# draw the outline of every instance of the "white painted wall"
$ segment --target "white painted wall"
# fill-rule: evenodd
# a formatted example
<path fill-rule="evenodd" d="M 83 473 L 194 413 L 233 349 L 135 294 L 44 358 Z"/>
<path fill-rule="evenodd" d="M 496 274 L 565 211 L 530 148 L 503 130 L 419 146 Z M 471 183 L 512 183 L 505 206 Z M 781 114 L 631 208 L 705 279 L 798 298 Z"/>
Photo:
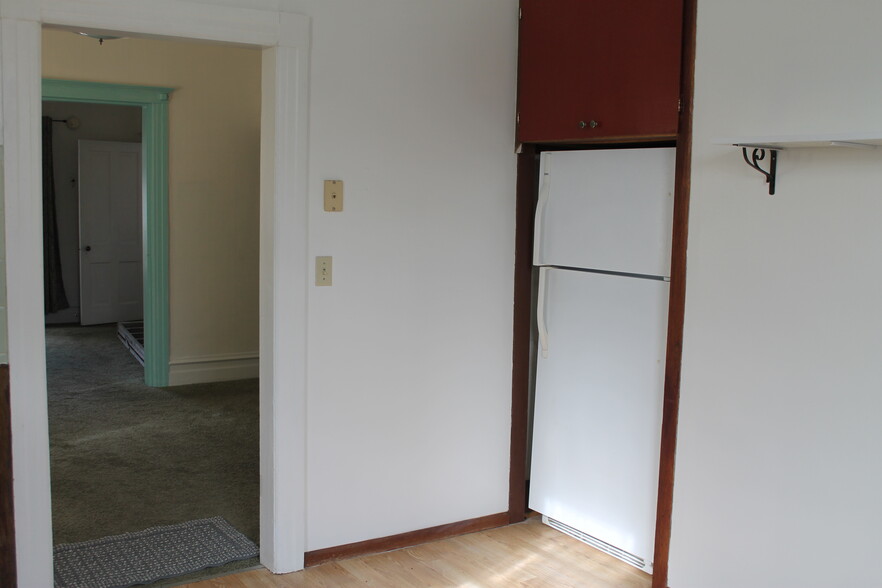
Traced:
<path fill-rule="evenodd" d="M 882 573 L 875 561 L 880 542 L 878 521 L 882 519 L 882 462 L 877 455 L 882 444 L 882 273 L 882 152 L 835 149 L 781 152 L 777 195 L 769 196 L 760 175 L 746 166 L 736 148 L 711 145 L 713 137 L 882 130 L 882 71 L 880 67 L 882 3 L 863 0 L 698 1 L 698 27 L 693 168 L 682 389 L 669 586 L 679 588 L 880 586 Z"/>
<path fill-rule="evenodd" d="M 313 550 L 507 511 L 510 405 L 515 174 L 514 136 L 517 12 L 516 0 L 333 0 L 293 1 L 295 10 L 313 17 L 310 114 L 310 254 L 334 256 L 333 287 L 311 288 L 309 299 L 307 549 Z M 322 182 L 327 178 L 345 181 L 345 211 L 339 214 L 321 211 Z"/>

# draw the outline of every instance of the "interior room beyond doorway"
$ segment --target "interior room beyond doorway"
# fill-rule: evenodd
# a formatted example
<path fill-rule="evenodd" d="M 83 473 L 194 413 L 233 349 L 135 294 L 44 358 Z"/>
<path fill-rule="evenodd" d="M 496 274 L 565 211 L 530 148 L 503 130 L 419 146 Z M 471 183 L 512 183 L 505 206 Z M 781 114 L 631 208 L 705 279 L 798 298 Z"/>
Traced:
<path fill-rule="evenodd" d="M 46 315 L 46 324 L 81 323 L 81 256 L 86 257 L 82 250 L 85 246 L 92 247 L 91 243 L 80 243 L 83 224 L 92 225 L 107 220 L 94 214 L 94 209 L 85 208 L 92 218 L 82 218 L 80 214 L 80 141 L 99 141 L 139 145 L 141 141 L 141 108 L 119 105 L 43 101 L 43 116 L 52 120 L 52 158 L 54 165 L 54 186 L 57 232 L 63 284 L 69 307 Z M 136 235 L 125 235 L 129 239 L 141 239 L 140 222 L 140 210 L 129 207 L 120 211 L 125 217 L 118 227 L 107 227 L 108 232 L 116 234 L 123 230 L 130 232 L 133 227 L 138 231 Z M 131 288 L 142 286 L 139 279 Z M 132 319 L 142 320 L 142 315 Z M 142 294 L 137 293 L 143 304 Z M 140 191 L 134 196 L 140 199 Z"/>
<path fill-rule="evenodd" d="M 120 39 L 105 44 L 64 31 L 43 29 L 44 96 L 60 96 L 65 88 L 73 102 L 62 103 L 54 113 L 58 136 L 76 129 L 81 136 L 98 125 L 87 121 L 93 110 L 125 108 L 98 102 L 117 102 L 135 92 L 156 94 L 134 102 L 129 119 L 109 123 L 119 135 L 97 137 L 105 143 L 132 144 L 143 138 L 144 216 L 144 277 L 145 306 L 155 299 L 176 311 L 173 325 L 166 310 L 165 327 L 158 333 L 166 340 L 165 381 L 147 384 L 176 387 L 159 389 L 143 386 L 130 372 L 104 382 L 88 356 L 67 362 L 68 375 L 58 372 L 59 357 L 71 359 L 57 344 L 59 334 L 86 342 L 99 332 L 101 341 L 93 357 L 119 357 L 126 349 L 115 339 L 116 321 L 94 327 L 52 327 L 47 331 L 53 499 L 57 543 L 85 540 L 167 524 L 222 515 L 253 540 L 258 541 L 257 415 L 259 219 L 260 53 L 258 49 L 142 39 Z M 116 498 L 91 507 L 77 489 L 84 485 L 63 476 L 71 461 L 110 468 L 102 477 L 118 479 Z M 82 418 L 92 433 L 64 427 L 65 415 L 88 409 L 89 402 L 109 409 L 119 394 L 130 398 L 100 422 Z M 67 190 L 67 207 L 82 213 L 84 200 L 75 188 L 85 185 L 84 177 L 63 168 L 55 173 Z M 209 439 L 220 431 L 230 440 L 244 430 L 248 439 L 236 445 L 249 451 L 241 463 L 229 461 L 234 452 Z M 84 214 L 70 224 L 74 253 L 82 258 L 90 245 L 82 240 Z M 84 323 L 84 295 L 79 296 L 76 308 L 57 322 Z M 95 521 L 59 520 L 59 513 L 69 513 L 85 507 Z M 246 474 L 247 480 L 224 485 L 215 478 L 232 470 Z M 166 260 L 166 268 L 158 283 L 148 264 L 158 257 Z M 165 497 L 155 483 L 164 476 L 160 489 L 195 488 L 190 500 L 182 490 Z M 130 521 L 124 529 L 97 523 L 108 519 Z M 217 96 L 232 75 L 241 86 Z M 163 475 L 161 465 L 174 459 L 180 458 L 172 473 Z M 149 116 L 155 101 L 168 117 Z M 162 428 L 177 415 L 186 417 L 177 427 Z M 93 442 L 116 438 L 119 442 L 95 448 Z M 100 458 L 108 447 L 119 454 L 105 461 Z M 101 392 L 110 389 L 120 393 L 100 401 Z M 80 365 L 79 377 L 69 378 L 71 365 Z M 150 166 L 159 153 L 166 166 Z M 113 516 L 121 500 L 126 516 Z M 137 481 L 142 473 L 151 471 L 150 481 Z M 203 434 L 187 438 L 204 422 Z M 84 263 L 72 275 L 84 276 Z M 58 212 L 70 222 L 68 209 Z M 83 466 L 83 471 L 95 473 L 95 467 Z M 73 404 L 62 410 L 65 398 Z"/>

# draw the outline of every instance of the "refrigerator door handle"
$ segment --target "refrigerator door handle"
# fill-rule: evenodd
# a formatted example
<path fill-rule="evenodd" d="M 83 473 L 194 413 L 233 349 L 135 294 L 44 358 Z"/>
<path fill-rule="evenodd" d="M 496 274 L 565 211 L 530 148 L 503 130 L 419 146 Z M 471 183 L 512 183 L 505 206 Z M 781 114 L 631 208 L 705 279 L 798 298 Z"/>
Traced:
<path fill-rule="evenodd" d="M 542 358 L 548 358 L 548 334 L 545 319 L 546 275 L 549 268 L 545 267 L 539 267 L 539 278 L 537 302 L 537 323 Z"/>
<path fill-rule="evenodd" d="M 534 223 L 534 248 L 533 265 L 541 265 L 540 256 L 542 245 L 542 230 L 545 218 L 545 212 L 550 195 L 550 176 L 549 171 L 551 154 L 547 152 L 541 154 L 541 161 L 540 165 L 541 173 L 541 181 L 535 218 Z"/>

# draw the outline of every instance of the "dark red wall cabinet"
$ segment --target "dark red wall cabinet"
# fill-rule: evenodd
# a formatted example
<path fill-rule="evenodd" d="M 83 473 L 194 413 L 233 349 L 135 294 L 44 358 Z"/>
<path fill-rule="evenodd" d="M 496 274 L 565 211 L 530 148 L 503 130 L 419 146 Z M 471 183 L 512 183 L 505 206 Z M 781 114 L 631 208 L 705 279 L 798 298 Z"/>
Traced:
<path fill-rule="evenodd" d="M 571 143 L 620 139 L 673 138 L 677 134 L 683 0 L 521 0 L 518 100 L 518 140 L 523 143 L 567 142 Z"/>

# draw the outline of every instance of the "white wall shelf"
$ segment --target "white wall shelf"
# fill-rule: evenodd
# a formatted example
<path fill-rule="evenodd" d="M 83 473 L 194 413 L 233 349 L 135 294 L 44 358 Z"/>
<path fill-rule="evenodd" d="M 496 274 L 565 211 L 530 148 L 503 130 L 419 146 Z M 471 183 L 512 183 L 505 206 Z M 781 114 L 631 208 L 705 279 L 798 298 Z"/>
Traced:
<path fill-rule="evenodd" d="M 824 148 L 835 147 L 859 149 L 875 149 L 882 145 L 882 131 L 876 132 L 846 133 L 809 135 L 754 136 L 715 139 L 713 144 L 741 147 L 744 159 L 747 164 L 764 175 L 769 186 L 769 194 L 774 195 L 777 170 L 777 152 L 781 150 L 803 148 Z M 770 162 L 768 170 L 763 169 L 759 163 L 765 159 L 766 151 L 770 151 Z M 752 154 L 748 157 L 748 149 L 753 149 Z"/>

